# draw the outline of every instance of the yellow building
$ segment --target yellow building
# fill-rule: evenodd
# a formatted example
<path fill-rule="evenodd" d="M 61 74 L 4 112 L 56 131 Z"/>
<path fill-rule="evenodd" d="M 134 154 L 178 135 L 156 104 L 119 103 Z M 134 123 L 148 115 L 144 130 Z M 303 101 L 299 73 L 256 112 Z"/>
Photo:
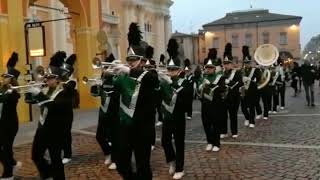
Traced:
<path fill-rule="evenodd" d="M 279 50 L 281 56 L 299 59 L 301 54 L 300 37 L 300 24 L 302 17 L 296 16 L 271 13 L 267 10 L 261 9 L 254 9 L 252 10 L 231 12 L 226 14 L 226 16 L 207 24 L 203 25 L 203 30 L 201 30 L 199 35 L 200 57 L 203 60 L 207 55 L 208 49 L 215 48 L 218 50 L 218 56 L 221 57 L 223 56 L 225 44 L 229 42 L 233 44 L 233 55 L 235 60 L 240 63 L 242 60 L 242 46 L 245 45 L 249 46 L 252 54 L 259 45 L 267 43 L 274 44 Z"/>
<path fill-rule="evenodd" d="M 17 67 L 23 74 L 27 71 L 26 62 L 26 52 L 24 26 L 26 22 L 42 21 L 56 19 L 60 19 L 70 17 L 70 20 L 52 22 L 42 24 L 45 26 L 46 42 L 46 56 L 42 57 L 32 58 L 30 60 L 33 67 L 41 65 L 46 67 L 52 54 L 59 50 L 66 51 L 68 55 L 75 53 L 78 55 L 78 62 L 76 66 L 75 78 L 80 79 L 84 76 L 91 76 L 95 74 L 92 68 L 91 63 L 92 58 L 103 49 L 97 40 L 97 33 L 102 30 L 106 31 L 108 38 L 107 46 L 108 53 L 113 53 L 117 59 L 124 59 L 126 56 L 128 27 L 131 22 L 138 22 L 143 32 L 144 40 L 155 48 L 155 57 L 157 60 L 161 53 L 165 53 L 165 48 L 171 34 L 171 23 L 169 7 L 174 3 L 170 0 L 0 0 L 0 74 L 5 71 L 6 62 L 13 51 L 18 52 L 20 60 Z M 80 92 L 80 108 L 90 108 L 97 107 L 98 101 L 90 96 L 88 87 L 81 83 L 78 83 L 78 88 Z M 19 117 L 20 121 L 28 121 L 28 107 L 21 98 L 19 105 Z M 22 76 L 20 82 L 23 83 Z"/>

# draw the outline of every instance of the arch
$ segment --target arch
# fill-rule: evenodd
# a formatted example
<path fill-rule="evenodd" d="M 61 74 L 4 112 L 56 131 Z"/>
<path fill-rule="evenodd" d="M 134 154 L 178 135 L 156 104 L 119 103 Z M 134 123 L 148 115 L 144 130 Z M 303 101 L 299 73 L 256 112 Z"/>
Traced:
<path fill-rule="evenodd" d="M 88 25 L 88 20 L 87 15 L 89 11 L 88 12 L 88 7 L 89 5 L 87 1 L 88 0 L 59 0 L 60 2 L 64 4 L 64 6 L 68 8 L 69 10 L 69 12 L 75 12 L 80 14 L 78 15 L 71 13 L 72 20 L 76 27 L 87 27 Z M 24 13 L 25 15 L 30 5 L 31 4 L 35 3 L 39 0 L 26 0 L 24 6 Z"/>
<path fill-rule="evenodd" d="M 5 0 L 0 0 L 0 14 L 7 14 L 7 10 L 8 12 L 7 7 L 7 1 Z"/>
<path fill-rule="evenodd" d="M 287 58 L 293 59 L 293 57 L 292 53 L 291 53 L 287 51 L 280 51 L 279 54 L 282 60 L 283 59 L 289 59 Z"/>

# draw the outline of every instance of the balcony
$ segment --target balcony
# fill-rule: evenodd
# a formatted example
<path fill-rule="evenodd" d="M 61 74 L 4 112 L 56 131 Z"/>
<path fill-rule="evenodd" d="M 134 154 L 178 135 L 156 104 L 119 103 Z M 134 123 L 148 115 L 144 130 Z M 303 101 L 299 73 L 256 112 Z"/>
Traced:
<path fill-rule="evenodd" d="M 120 22 L 120 18 L 118 16 L 109 14 L 107 13 L 102 13 L 102 20 L 103 22 L 115 25 L 118 25 Z"/>

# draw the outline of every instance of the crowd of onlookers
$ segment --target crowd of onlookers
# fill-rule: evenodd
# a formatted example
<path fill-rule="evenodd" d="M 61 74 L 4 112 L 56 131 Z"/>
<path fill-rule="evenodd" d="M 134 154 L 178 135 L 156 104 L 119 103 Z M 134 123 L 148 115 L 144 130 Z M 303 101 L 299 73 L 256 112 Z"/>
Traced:
<path fill-rule="evenodd" d="M 291 82 L 291 87 L 292 87 L 294 91 L 294 95 L 292 96 L 296 97 L 301 91 L 303 85 L 305 92 L 307 104 L 309 106 L 315 106 L 314 101 L 315 103 L 314 96 L 315 82 L 320 79 L 320 64 L 318 65 L 311 64 L 309 60 L 305 60 L 303 64 L 300 66 L 297 62 L 293 62 L 292 66 L 289 69 L 289 76 L 288 80 L 292 81 Z"/>

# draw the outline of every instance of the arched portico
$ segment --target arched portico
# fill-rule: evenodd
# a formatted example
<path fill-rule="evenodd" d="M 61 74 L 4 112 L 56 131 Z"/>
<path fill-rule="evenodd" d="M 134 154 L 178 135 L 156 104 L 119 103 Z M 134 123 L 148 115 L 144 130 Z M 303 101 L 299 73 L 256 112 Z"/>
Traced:
<path fill-rule="evenodd" d="M 60 0 L 70 11 L 79 13 L 77 14 L 70 14 L 75 28 L 75 52 L 78 57 L 78 61 L 77 65 L 78 73 L 77 78 L 81 80 L 83 76 L 90 76 L 94 73 L 91 64 L 91 60 L 97 52 L 97 48 L 96 33 L 99 31 L 101 19 L 100 6 L 99 0 Z M 0 74 L 6 70 L 5 65 L 8 58 L 13 51 L 19 52 L 20 61 L 16 67 L 24 74 L 26 71 L 25 61 L 26 57 L 26 53 L 24 31 L 24 24 L 26 20 L 28 9 L 30 4 L 37 3 L 38 0 L 0 0 L 0 56 Z M 97 106 L 97 101 L 89 95 L 89 88 L 79 81 L 80 101 L 80 108 L 92 108 Z M 19 104 L 19 117 L 22 122 L 28 120 L 28 106 L 23 101 L 22 97 Z"/>

